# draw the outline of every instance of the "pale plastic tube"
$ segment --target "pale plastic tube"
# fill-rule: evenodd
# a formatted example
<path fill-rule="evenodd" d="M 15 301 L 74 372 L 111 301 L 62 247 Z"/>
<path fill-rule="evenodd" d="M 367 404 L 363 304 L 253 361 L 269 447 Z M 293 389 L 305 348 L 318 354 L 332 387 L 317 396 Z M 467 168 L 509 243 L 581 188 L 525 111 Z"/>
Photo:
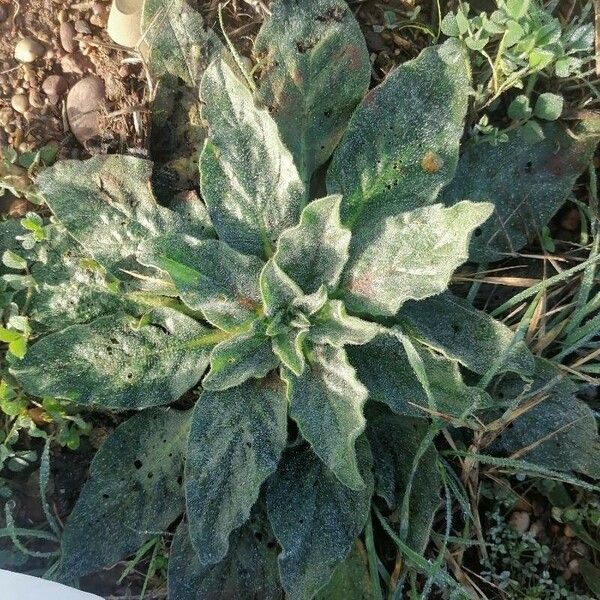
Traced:
<path fill-rule="evenodd" d="M 38 578 L 25 575 L 4 570 L 0 570 L 0 597 L 4 600 L 103 600 L 98 596 L 77 590 L 63 585 Z"/>
<path fill-rule="evenodd" d="M 144 0 L 113 0 L 107 24 L 107 32 L 111 39 L 118 44 L 128 48 L 136 48 L 140 42 L 142 37 L 141 24 Z"/>

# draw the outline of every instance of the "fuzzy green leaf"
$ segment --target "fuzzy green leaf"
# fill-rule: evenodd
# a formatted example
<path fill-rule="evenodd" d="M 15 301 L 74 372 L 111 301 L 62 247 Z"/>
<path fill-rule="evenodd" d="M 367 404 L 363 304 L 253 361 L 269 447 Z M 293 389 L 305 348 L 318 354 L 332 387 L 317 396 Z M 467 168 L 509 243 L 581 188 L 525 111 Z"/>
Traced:
<path fill-rule="evenodd" d="M 269 109 L 278 126 L 282 140 L 292 153 L 301 175 L 307 186 L 315 169 L 327 161 L 340 139 L 354 109 L 368 89 L 371 69 L 366 44 L 352 12 L 343 0 L 281 0 L 274 4 L 271 18 L 266 21 L 256 39 L 254 51 L 259 56 L 262 67 L 257 96 Z"/>
<path fill-rule="evenodd" d="M 276 125 L 266 109 L 257 108 L 250 92 L 223 61 L 217 59 L 206 71 L 201 83 L 201 97 L 205 105 L 202 113 L 209 126 L 209 137 L 200 158 L 201 183 L 202 195 L 207 205 L 214 226 L 221 239 L 240 252 L 266 257 L 271 254 L 274 243 L 282 231 L 296 224 L 304 204 L 304 188 L 290 153 L 281 142 Z"/>
<path fill-rule="evenodd" d="M 210 331 L 191 318 L 167 308 L 155 310 L 140 321 L 121 314 L 101 317 L 85 325 L 75 325 L 42 338 L 29 349 L 25 358 L 14 365 L 12 370 L 26 392 L 35 396 L 65 398 L 84 405 L 121 410 L 130 410 L 171 403 L 199 381 L 208 363 L 208 351 L 214 342 Z"/>
<path fill-rule="evenodd" d="M 184 225 L 180 215 L 157 204 L 151 190 L 150 183 L 152 163 L 132 156 L 110 155 L 94 157 L 85 161 L 68 160 L 59 162 L 41 172 L 37 179 L 37 185 L 53 213 L 65 227 L 70 235 L 82 245 L 86 252 L 114 274 L 119 276 L 121 268 L 131 268 L 138 244 L 144 239 L 167 231 L 171 232 L 183 229 Z"/>
<path fill-rule="evenodd" d="M 411 481 L 411 474 L 415 455 L 428 430 L 428 422 L 393 415 L 374 406 L 369 412 L 367 434 L 373 451 L 374 463 L 375 492 L 385 500 L 390 509 L 397 509 L 401 507 L 408 484 L 411 482 L 411 491 L 409 496 L 407 532 L 406 541 L 409 547 L 420 554 L 424 552 L 429 539 L 434 517 L 439 504 L 441 481 L 437 466 L 438 456 L 434 445 L 430 445 L 421 458 Z"/>
<path fill-rule="evenodd" d="M 448 206 L 463 200 L 492 202 L 495 206 L 494 216 L 479 229 L 471 241 L 470 258 L 483 263 L 501 259 L 520 250 L 530 240 L 534 240 L 542 229 L 565 202 L 581 172 L 585 169 L 591 160 L 600 136 L 600 121 L 589 121 L 576 129 L 577 136 L 573 138 L 562 124 L 552 123 L 545 124 L 541 130 L 545 139 L 533 144 L 527 143 L 522 129 L 511 132 L 507 142 L 495 146 L 488 144 L 473 146 L 467 149 L 461 157 L 455 179 L 442 194 L 442 201 Z"/>
<path fill-rule="evenodd" d="M 369 513 L 373 484 L 371 469 L 372 458 L 366 440 L 361 438 L 357 446 L 359 467 L 366 486 L 360 491 L 353 490 L 342 484 L 309 448 L 297 448 L 284 454 L 280 468 L 270 481 L 267 494 L 268 515 L 275 535 L 283 548 L 279 561 L 282 583 L 290 600 L 308 600 L 329 581 L 337 565 L 346 558 L 356 537 L 361 533 Z"/>
<path fill-rule="evenodd" d="M 557 120 L 561 115 L 564 105 L 564 99 L 562 96 L 551 93 L 543 93 L 537 99 L 534 110 L 534 116 L 540 119 L 551 121 Z"/>
<path fill-rule="evenodd" d="M 342 347 L 346 345 L 362 345 L 367 343 L 377 335 L 381 328 L 379 325 L 348 315 L 343 303 L 338 300 L 330 300 L 315 315 L 308 335 L 310 340 L 318 344 L 330 344 L 337 347 Z"/>
<path fill-rule="evenodd" d="M 156 80 L 167 73 L 180 78 L 189 86 L 198 89 L 204 71 L 214 58 L 225 55 L 225 47 L 212 29 L 206 28 L 201 14 L 192 8 L 186 0 L 146 0 L 144 4 L 143 22 L 144 38 L 150 49 L 147 64 Z"/>
<path fill-rule="evenodd" d="M 303 343 L 307 333 L 305 330 L 294 329 L 290 327 L 285 331 L 272 337 L 273 351 L 281 361 L 294 375 L 298 376 L 303 373 L 305 366 L 305 360 L 303 350 Z"/>
<path fill-rule="evenodd" d="M 395 315 L 403 303 L 411 299 L 419 300 L 439 293 L 445 290 L 455 269 L 467 260 L 469 241 L 473 230 L 488 218 L 493 209 L 493 205 L 486 203 L 477 204 L 466 201 L 456 205 L 450 210 L 439 204 L 380 219 L 377 214 L 365 221 L 363 227 L 353 236 L 350 257 L 342 278 L 341 288 L 348 308 L 358 312 L 374 315 Z"/>
<path fill-rule="evenodd" d="M 300 376 L 296 376 L 284 370 L 282 375 L 288 385 L 287 393 L 290 404 L 290 415 L 296 421 L 303 436 L 312 446 L 315 452 L 334 473 L 343 484 L 353 489 L 360 489 L 365 485 L 359 471 L 355 449 L 355 441 L 364 429 L 365 425 L 362 409 L 367 397 L 367 391 L 357 378 L 354 370 L 348 362 L 344 350 L 330 346 L 316 346 L 308 351 L 308 366 Z"/>
<path fill-rule="evenodd" d="M 287 440 L 287 402 L 284 385 L 279 379 L 248 382 L 224 392 L 203 392 L 195 405 L 188 446 L 185 482 L 187 513 L 191 538 L 202 565 L 218 563 L 227 553 L 229 535 L 246 522 L 249 517 L 251 508 L 258 498 L 261 485 L 276 469 Z"/>
<path fill-rule="evenodd" d="M 260 275 L 260 286 L 265 313 L 269 316 L 274 316 L 277 312 L 290 306 L 295 299 L 302 298 L 303 294 L 301 289 L 281 268 L 272 258 L 265 265 Z"/>
<path fill-rule="evenodd" d="M 385 208 L 393 214 L 434 203 L 441 188 L 453 178 L 457 162 L 459 142 L 462 136 L 470 85 L 468 62 L 458 42 L 450 40 L 444 44 L 425 49 L 416 59 L 405 63 L 394 70 L 385 81 L 368 94 L 353 115 L 346 134 L 335 152 L 327 176 L 327 188 L 330 193 L 341 193 L 345 199 L 342 208 L 342 222 L 353 224 L 363 211 L 373 216 Z"/>
<path fill-rule="evenodd" d="M 469 369 L 480 374 L 485 373 L 498 361 L 498 372 L 513 371 L 525 376 L 532 374 L 534 367 L 533 356 L 522 342 L 513 345 L 514 333 L 506 326 L 482 311 L 476 309 L 468 302 L 449 293 L 417 302 L 407 302 L 402 308 L 398 316 L 400 323 L 407 326 L 427 344 L 451 358 L 457 360 Z"/>
<path fill-rule="evenodd" d="M 216 391 L 222 391 L 236 386 L 251 378 L 261 378 L 278 366 L 279 362 L 272 349 L 271 339 L 266 335 L 264 322 L 256 320 L 248 330 L 238 334 L 220 343 L 212 349 L 210 356 L 210 370 L 202 382 L 203 387 L 207 390 Z"/>
<path fill-rule="evenodd" d="M 62 575 L 72 578 L 99 570 L 107 565 L 113 564 L 134 552 L 148 539 L 165 531 L 184 509 L 183 491 L 178 479 L 182 472 L 185 447 L 190 424 L 191 411 L 180 412 L 172 409 L 154 408 L 134 416 L 118 427 L 106 440 L 92 461 L 89 477 L 63 531 L 61 569 Z"/>
<path fill-rule="evenodd" d="M 182 522 L 177 529 L 170 549 L 168 569 L 168 587 L 170 600 L 227 600 L 253 598 L 264 600 L 283 600 L 284 594 L 279 581 L 279 574 L 277 562 L 277 545 L 266 518 L 255 510 L 250 522 L 231 536 L 229 553 L 220 563 L 208 565 L 202 565 L 191 543 L 187 524 Z"/>
<path fill-rule="evenodd" d="M 341 197 L 336 195 L 316 200 L 307 205 L 302 212 L 299 225 L 283 232 L 279 238 L 274 260 L 299 286 L 307 294 L 315 293 L 322 285 L 334 290 L 347 260 L 351 234 L 349 230 L 341 226 L 339 216 Z"/>
<path fill-rule="evenodd" d="M 424 368 L 427 378 L 431 395 L 431 400 L 412 367 L 406 352 L 396 332 L 391 330 L 381 334 L 364 346 L 347 348 L 348 357 L 360 380 L 368 388 L 369 398 L 385 404 L 397 414 L 425 418 L 430 414 L 426 410 L 433 410 L 457 418 L 471 414 L 475 409 L 487 407 L 491 404 L 491 398 L 483 390 L 468 386 L 463 382 L 457 362 L 436 354 L 414 340 L 413 345 Z"/>
<path fill-rule="evenodd" d="M 168 235 L 150 239 L 140 245 L 138 252 L 138 261 L 147 266 L 154 266 L 168 273 L 173 281 L 184 303 L 192 309 L 202 311 L 206 319 L 212 324 L 226 331 L 231 331 L 255 319 L 261 305 L 261 299 L 258 280 L 263 263 L 257 257 L 241 254 L 218 240 L 198 240 L 189 236 L 179 235 Z"/>

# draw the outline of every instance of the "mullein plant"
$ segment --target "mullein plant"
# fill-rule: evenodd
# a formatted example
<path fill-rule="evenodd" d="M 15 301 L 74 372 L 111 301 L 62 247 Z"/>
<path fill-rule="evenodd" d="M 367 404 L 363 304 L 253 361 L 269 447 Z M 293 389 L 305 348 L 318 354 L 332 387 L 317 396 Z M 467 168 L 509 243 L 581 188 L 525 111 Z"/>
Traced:
<path fill-rule="evenodd" d="M 509 165 L 489 147 L 458 155 L 471 91 L 469 63 L 459 40 L 426 48 L 417 58 L 398 67 L 370 92 L 370 60 L 359 26 L 343 0 L 278 1 L 257 37 L 254 50 L 262 70 L 256 79 L 184 2 L 148 3 L 155 26 L 147 38 L 152 48 L 150 61 L 160 82 L 176 75 L 198 90 L 206 136 L 199 160 L 201 196 L 176 196 L 165 206 L 155 201 L 150 161 L 118 155 L 60 162 L 39 174 L 37 185 L 53 216 L 48 231 L 49 256 L 29 305 L 34 330 L 26 356 L 12 365 L 11 374 L 30 396 L 65 398 L 92 410 L 137 411 L 110 434 L 92 462 L 89 477 L 63 531 L 59 578 L 70 580 L 115 563 L 170 527 L 176 527 L 169 565 L 170 600 L 223 597 L 308 599 L 327 592 L 349 560 L 357 565 L 357 541 L 368 521 L 372 504 L 403 511 L 399 535 L 410 551 L 423 554 L 440 497 L 440 463 L 434 440 L 447 422 L 467 429 L 500 406 L 492 385 L 503 373 L 518 382 L 534 382 L 537 362 L 507 327 L 446 290 L 454 271 L 469 258 L 491 261 L 523 246 L 535 220 L 550 218 L 591 158 L 597 139 L 589 127 L 576 138 L 554 123 L 546 128 L 546 140 L 531 148 L 516 133 L 506 146 L 517 152 Z M 514 216 L 524 189 L 530 201 L 547 203 L 526 214 L 526 224 Z"/>

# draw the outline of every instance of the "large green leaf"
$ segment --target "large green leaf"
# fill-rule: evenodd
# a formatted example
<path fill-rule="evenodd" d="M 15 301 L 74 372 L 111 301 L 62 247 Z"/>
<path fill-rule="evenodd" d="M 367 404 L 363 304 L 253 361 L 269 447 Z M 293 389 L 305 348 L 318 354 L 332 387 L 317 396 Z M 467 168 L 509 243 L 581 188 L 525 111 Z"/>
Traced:
<path fill-rule="evenodd" d="M 275 241 L 283 230 L 296 224 L 304 204 L 304 188 L 290 153 L 281 142 L 276 125 L 266 109 L 257 108 L 250 92 L 222 60 L 216 60 L 206 71 L 201 83 L 201 98 L 205 104 L 202 113 L 209 126 L 209 137 L 200 158 L 201 182 L 202 194 L 219 237 L 238 251 L 265 257 L 271 254 Z"/>
<path fill-rule="evenodd" d="M 70 399 L 80 404 L 114 409 L 129 410 L 170 403 L 178 398 L 198 382 L 207 366 L 210 347 L 216 342 L 212 333 L 193 319 L 173 310 L 164 308 L 155 310 L 141 320 L 121 314 L 101 317 L 86 325 L 74 325 L 45 337 L 31 347 L 24 358 L 13 366 L 12 372 L 27 392 L 38 397 L 54 397 Z"/>
<path fill-rule="evenodd" d="M 352 117 L 346 134 L 335 152 L 327 177 L 327 188 L 330 193 L 343 194 L 342 222 L 352 224 L 365 209 L 373 217 L 385 208 L 392 214 L 420 207 L 434 203 L 442 187 L 452 179 L 457 164 L 459 143 L 462 136 L 470 85 L 468 61 L 458 43 L 452 40 L 442 45 L 427 48 L 414 60 L 404 63 L 391 73 L 386 80 L 367 95 Z"/>
<path fill-rule="evenodd" d="M 589 406 L 576 397 L 577 386 L 565 377 L 549 362 L 537 358 L 534 380 L 526 383 L 515 375 L 509 374 L 503 377 L 494 388 L 495 395 L 505 402 L 520 398 L 542 400 L 529 409 L 507 427 L 492 447 L 493 451 L 510 456 L 517 453 L 519 459 L 553 470 L 580 473 L 600 480 L 600 440 L 595 416 Z"/>
<path fill-rule="evenodd" d="M 256 320 L 248 330 L 238 334 L 220 343 L 210 353 L 210 370 L 203 381 L 203 387 L 208 390 L 221 391 L 238 385 L 251 378 L 260 378 L 266 376 L 268 372 L 276 368 L 279 363 L 277 356 L 273 353 L 271 339 L 265 334 L 265 322 Z"/>
<path fill-rule="evenodd" d="M 491 202 L 496 206 L 493 218 L 483 225 L 471 242 L 470 255 L 473 260 L 484 262 L 498 260 L 519 250 L 530 240 L 536 239 L 542 229 L 567 199 L 578 177 L 591 160 L 600 136 L 600 121 L 592 121 L 577 129 L 575 136 L 561 123 L 548 123 L 543 126 L 544 139 L 533 144 L 528 143 L 520 129 L 510 133 L 508 142 L 496 145 L 484 144 L 470 147 L 461 156 L 455 179 L 442 194 L 442 201 L 449 206 L 464 199 Z"/>
<path fill-rule="evenodd" d="M 299 286 L 307 294 L 315 293 L 323 284 L 334 290 L 347 260 L 351 234 L 349 230 L 341 226 L 339 219 L 341 196 L 330 196 L 312 202 L 303 209 L 299 225 L 283 232 L 279 238 L 274 260 Z"/>
<path fill-rule="evenodd" d="M 135 157 L 122 155 L 96 156 L 85 161 L 65 160 L 41 171 L 37 179 L 37 184 L 49 207 L 71 235 L 82 245 L 86 252 L 114 274 L 119 275 L 119 268 L 130 268 L 138 245 L 143 239 L 166 232 L 184 228 L 183 221 L 178 214 L 156 203 L 150 185 L 152 163 Z"/>
<path fill-rule="evenodd" d="M 144 41 L 150 47 L 147 63 L 154 78 L 158 79 L 167 73 L 180 78 L 190 87 L 198 89 L 203 72 L 213 59 L 226 53 L 224 46 L 214 31 L 206 27 L 200 13 L 192 8 L 186 0 L 145 0 L 142 24 L 144 35 Z"/>
<path fill-rule="evenodd" d="M 66 577 L 77 577 L 113 564 L 134 552 L 150 537 L 162 534 L 184 509 L 183 491 L 180 483 L 187 437 L 190 425 L 191 411 L 180 412 L 171 409 L 155 408 L 136 415 L 118 427 L 106 440 L 92 461 L 89 478 L 68 520 L 62 536 L 61 573 Z"/>
<path fill-rule="evenodd" d="M 403 303 L 411 299 L 419 300 L 439 293 L 445 290 L 455 269 L 468 259 L 468 246 L 473 230 L 488 218 L 493 208 L 492 204 L 484 203 L 477 204 L 466 201 L 449 208 L 438 204 L 383 218 L 373 213 L 353 236 L 350 257 L 342 278 L 341 288 L 348 308 L 363 313 L 375 315 L 395 315 Z"/>
<path fill-rule="evenodd" d="M 284 594 L 279 581 L 279 574 L 277 562 L 277 545 L 267 520 L 259 511 L 253 510 L 254 514 L 246 525 L 231 536 L 229 552 L 223 560 L 216 564 L 202 565 L 190 541 L 187 524 L 183 522 L 178 527 L 174 537 L 169 556 L 168 575 L 169 600 L 232 600 L 236 599 L 283 600 Z"/>
<path fill-rule="evenodd" d="M 367 435 L 373 451 L 374 463 L 375 492 L 385 500 L 390 509 L 400 509 L 409 484 L 408 509 L 407 513 L 406 542 L 415 551 L 422 555 L 428 542 L 434 517 L 439 505 L 441 481 L 437 465 L 438 455 L 434 445 L 430 445 L 421 457 L 413 474 L 413 463 L 418 450 L 428 430 L 428 425 L 426 421 L 397 416 L 375 406 L 370 408 L 367 430 Z"/>
<path fill-rule="evenodd" d="M 413 368 L 396 331 L 391 330 L 379 335 L 370 342 L 363 346 L 350 347 L 346 349 L 350 362 L 356 370 L 360 381 L 367 387 L 370 399 L 386 404 L 397 414 L 425 418 L 429 416 L 428 410 L 432 410 L 457 418 L 470 415 L 478 408 L 490 407 L 491 399 L 487 393 L 478 388 L 468 386 L 463 382 L 457 362 L 434 353 L 426 347 L 413 340 L 413 345 L 423 365 L 432 399 L 431 403 L 423 386 Z"/>
<path fill-rule="evenodd" d="M 219 562 L 227 554 L 229 534 L 245 523 L 249 517 L 251 508 L 258 498 L 261 485 L 276 469 L 287 440 L 287 402 L 283 381 L 274 379 L 248 382 L 224 392 L 203 392 L 196 404 L 189 437 L 185 482 L 187 513 L 192 542 L 203 565 Z"/>
<path fill-rule="evenodd" d="M 215 240 L 198 240 L 189 236 L 175 234 L 152 238 L 141 244 L 138 253 L 138 260 L 144 265 L 156 267 L 168 273 L 173 281 L 184 303 L 192 309 L 201 310 L 208 321 L 223 330 L 231 331 L 255 319 L 261 306 L 261 298 L 258 281 L 263 264 L 259 258 L 239 253 L 222 242 Z"/>
<path fill-rule="evenodd" d="M 283 376 L 288 385 L 287 393 L 290 403 L 290 415 L 297 423 L 304 438 L 310 442 L 315 452 L 334 473 L 343 484 L 355 490 L 363 488 L 364 483 L 359 470 L 355 448 L 356 439 L 364 429 L 365 425 L 362 408 L 367 398 L 367 391 L 357 378 L 354 369 L 349 365 L 344 349 L 324 345 L 311 347 L 307 353 L 309 363 L 301 375 L 296 376 L 284 369 Z"/>
<path fill-rule="evenodd" d="M 342 484 L 309 448 L 297 448 L 284 454 L 280 468 L 270 481 L 267 494 L 268 515 L 275 534 L 283 549 L 279 557 L 281 580 L 290 600 L 308 600 L 329 581 L 336 567 L 348 554 L 356 537 L 361 533 L 369 513 L 373 488 L 371 469 L 372 458 L 366 440 L 361 438 L 357 444 L 359 468 L 365 483 L 363 490 L 355 491 Z"/>
<path fill-rule="evenodd" d="M 254 50 L 263 65 L 257 94 L 277 123 L 283 143 L 290 149 L 307 188 L 314 170 L 328 159 L 341 138 L 352 112 L 368 89 L 371 69 L 368 52 L 360 29 L 351 11 L 343 0 L 280 0 L 273 4 L 272 16 L 263 26 L 256 39 Z"/>
<path fill-rule="evenodd" d="M 427 344 L 451 358 L 455 359 L 474 372 L 484 375 L 496 362 L 499 368 L 498 372 L 509 370 L 525 375 L 532 374 L 534 367 L 533 357 L 524 343 L 513 344 L 514 334 L 509 328 L 486 313 L 476 309 L 465 300 L 448 293 L 418 302 L 410 301 L 403 305 L 398 317 L 403 326 L 412 328 L 415 334 Z"/>

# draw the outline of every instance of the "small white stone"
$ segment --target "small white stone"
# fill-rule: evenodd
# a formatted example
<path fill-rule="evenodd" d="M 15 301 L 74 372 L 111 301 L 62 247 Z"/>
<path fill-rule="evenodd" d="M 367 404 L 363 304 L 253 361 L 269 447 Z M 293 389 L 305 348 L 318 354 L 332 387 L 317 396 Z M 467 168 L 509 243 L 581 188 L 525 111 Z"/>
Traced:
<path fill-rule="evenodd" d="M 14 56 L 16 60 L 22 63 L 30 63 L 43 56 L 46 50 L 41 44 L 32 38 L 27 37 L 22 39 L 15 45 Z"/>
<path fill-rule="evenodd" d="M 11 105 L 14 110 L 19 113 L 24 114 L 28 110 L 29 106 L 29 102 L 27 96 L 24 94 L 14 94 L 11 99 Z"/>

